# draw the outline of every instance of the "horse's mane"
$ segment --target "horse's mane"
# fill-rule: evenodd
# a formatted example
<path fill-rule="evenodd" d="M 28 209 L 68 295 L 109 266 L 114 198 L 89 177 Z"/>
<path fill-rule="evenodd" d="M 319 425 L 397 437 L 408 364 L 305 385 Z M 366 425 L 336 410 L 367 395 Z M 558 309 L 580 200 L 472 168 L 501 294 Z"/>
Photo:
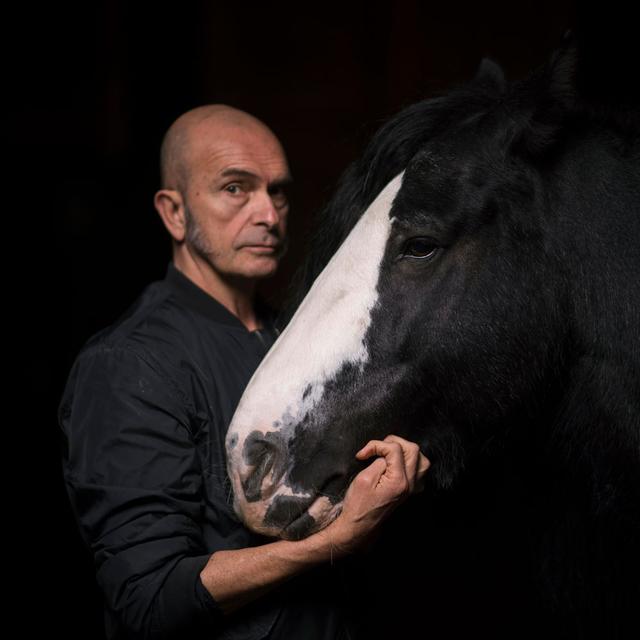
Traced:
<path fill-rule="evenodd" d="M 335 193 L 327 205 L 314 215 L 306 258 L 294 276 L 279 324 L 284 326 L 290 319 L 316 278 L 342 243 L 362 214 L 388 182 L 407 167 L 412 158 L 429 142 L 440 136 L 454 136 L 464 128 L 469 128 L 477 138 L 479 130 L 498 138 L 504 150 L 531 160 L 549 158 L 563 134 L 563 127 L 570 118 L 576 128 L 608 129 L 616 131 L 620 140 L 637 140 L 640 131 L 638 109 L 627 106 L 616 109 L 609 104 L 582 100 L 579 84 L 580 59 L 574 45 L 568 43 L 552 55 L 549 61 L 523 79 L 508 83 L 501 68 L 491 60 L 483 60 L 475 77 L 469 82 L 441 95 L 423 100 L 405 108 L 381 127 L 368 144 L 363 154 L 347 168 L 339 180 Z"/>

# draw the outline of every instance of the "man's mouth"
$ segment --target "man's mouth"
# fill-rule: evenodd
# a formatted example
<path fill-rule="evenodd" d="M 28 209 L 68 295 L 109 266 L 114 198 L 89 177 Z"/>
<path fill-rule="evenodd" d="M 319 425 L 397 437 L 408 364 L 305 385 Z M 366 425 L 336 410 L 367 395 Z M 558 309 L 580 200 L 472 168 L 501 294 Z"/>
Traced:
<path fill-rule="evenodd" d="M 243 245 L 242 248 L 256 253 L 273 253 L 278 252 L 282 249 L 280 244 L 252 244 L 250 245 Z"/>

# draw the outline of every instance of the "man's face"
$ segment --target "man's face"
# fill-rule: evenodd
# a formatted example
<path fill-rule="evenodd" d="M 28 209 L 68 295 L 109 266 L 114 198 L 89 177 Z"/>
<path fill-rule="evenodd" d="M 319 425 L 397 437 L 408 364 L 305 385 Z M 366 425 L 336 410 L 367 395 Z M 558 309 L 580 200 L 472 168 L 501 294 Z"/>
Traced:
<path fill-rule="evenodd" d="M 208 142 L 206 125 L 198 133 L 199 140 L 194 141 L 189 161 L 184 192 L 186 224 L 186 241 L 190 249 L 206 262 L 222 278 L 262 278 L 274 274 L 285 247 L 288 203 L 284 188 L 290 179 L 287 163 L 279 143 L 269 132 L 258 128 L 227 127 L 221 132 L 219 127 Z"/>

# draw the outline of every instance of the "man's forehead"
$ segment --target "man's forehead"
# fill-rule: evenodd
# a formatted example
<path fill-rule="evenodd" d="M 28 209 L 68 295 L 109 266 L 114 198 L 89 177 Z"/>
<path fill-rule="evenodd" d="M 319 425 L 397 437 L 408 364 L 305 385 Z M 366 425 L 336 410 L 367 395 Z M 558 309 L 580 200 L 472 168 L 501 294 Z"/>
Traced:
<path fill-rule="evenodd" d="M 228 177 L 234 174 L 240 177 L 264 179 L 269 182 L 289 178 L 289 170 L 285 155 L 277 140 L 272 136 L 254 136 L 249 132 L 235 132 L 231 135 L 225 135 L 200 137 L 193 148 L 192 161 L 192 170 L 199 170 L 204 171 L 211 176 L 222 177 Z"/>

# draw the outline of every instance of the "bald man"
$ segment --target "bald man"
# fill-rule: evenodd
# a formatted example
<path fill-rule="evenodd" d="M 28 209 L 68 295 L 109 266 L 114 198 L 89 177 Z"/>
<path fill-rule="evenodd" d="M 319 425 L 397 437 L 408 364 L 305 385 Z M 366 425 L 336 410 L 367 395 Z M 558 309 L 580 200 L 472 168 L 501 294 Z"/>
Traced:
<path fill-rule="evenodd" d="M 253 305 L 256 281 L 274 274 L 285 247 L 286 221 L 289 206 L 284 188 L 291 179 L 285 155 L 278 140 L 264 124 L 249 114 L 221 105 L 212 105 L 193 110 L 180 117 L 168 131 L 161 149 L 161 161 L 163 188 L 156 194 L 155 205 L 173 241 L 173 260 L 177 269 L 228 309 L 251 331 L 259 328 Z"/>
<path fill-rule="evenodd" d="M 105 597 L 105 622 L 107 638 L 278 638 L 331 639 L 353 637 L 354 623 L 349 618 L 336 559 L 362 546 L 399 502 L 418 486 L 429 464 L 415 446 L 398 438 L 372 444 L 359 455 L 377 459 L 352 482 L 341 515 L 326 529 L 300 542 L 267 540 L 245 529 L 232 512 L 223 445 L 227 427 L 247 382 L 277 335 L 270 312 L 256 300 L 256 283 L 275 272 L 286 245 L 286 222 L 289 208 L 285 188 L 291 178 L 283 149 L 274 134 L 255 117 L 227 106 L 211 105 L 192 110 L 177 119 L 165 136 L 161 151 L 162 187 L 155 195 L 155 206 L 172 240 L 173 257 L 164 280 L 151 284 L 119 322 L 90 339 L 74 363 L 58 413 L 67 444 L 63 467 L 69 496 L 83 536 L 94 555 L 98 582 Z"/>

